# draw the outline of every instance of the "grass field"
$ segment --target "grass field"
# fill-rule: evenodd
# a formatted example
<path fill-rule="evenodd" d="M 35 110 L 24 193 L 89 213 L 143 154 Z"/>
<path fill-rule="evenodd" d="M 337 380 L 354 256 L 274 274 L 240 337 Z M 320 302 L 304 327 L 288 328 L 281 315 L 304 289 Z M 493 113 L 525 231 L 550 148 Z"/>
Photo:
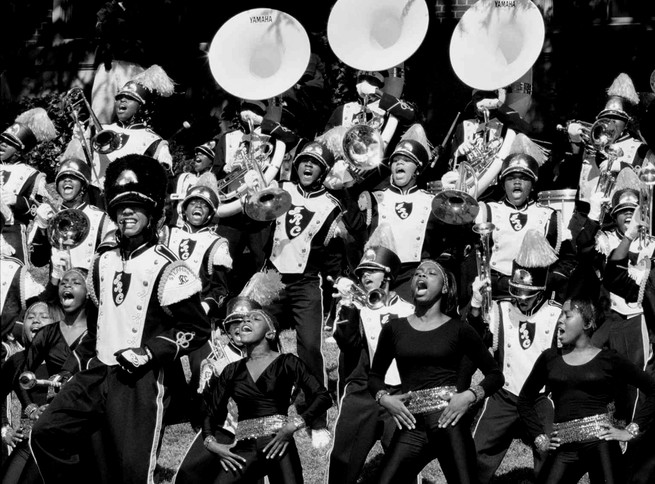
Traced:
<path fill-rule="evenodd" d="M 164 484 L 170 483 L 175 471 L 194 436 L 190 424 L 177 424 L 167 428 L 158 462 L 159 466 L 159 483 Z M 532 483 L 532 451 L 520 441 L 515 440 L 510 448 L 497 474 L 495 484 L 523 484 Z M 306 432 L 297 432 L 295 437 L 303 466 L 304 479 L 307 484 L 318 484 L 324 482 L 327 466 L 327 449 L 317 450 L 311 446 L 311 441 Z M 370 453 L 360 481 L 362 483 L 371 484 L 375 482 L 375 470 L 383 456 L 379 443 Z M 336 387 L 336 365 L 338 354 L 337 343 L 326 341 L 324 349 L 328 371 L 329 387 Z M 437 462 L 435 460 L 422 471 L 423 483 L 444 483 L 445 480 Z M 282 342 L 285 352 L 295 352 L 295 333 L 286 330 L 282 335 Z M 337 409 L 335 404 L 328 412 L 330 430 L 336 421 Z M 585 477 L 582 482 L 587 482 Z"/>

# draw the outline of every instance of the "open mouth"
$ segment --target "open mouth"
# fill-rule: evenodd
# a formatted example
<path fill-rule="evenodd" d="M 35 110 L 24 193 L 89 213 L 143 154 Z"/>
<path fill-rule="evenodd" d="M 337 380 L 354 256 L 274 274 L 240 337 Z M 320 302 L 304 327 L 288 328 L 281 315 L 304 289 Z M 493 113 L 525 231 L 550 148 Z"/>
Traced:
<path fill-rule="evenodd" d="M 198 209 L 193 211 L 192 214 L 194 217 L 202 217 L 203 214 L 201 210 Z"/>
<path fill-rule="evenodd" d="M 67 290 L 64 290 L 61 295 L 61 299 L 65 301 L 66 300 L 70 300 L 74 299 L 74 295 L 71 291 Z"/>
<path fill-rule="evenodd" d="M 130 218 L 126 218 L 124 219 L 120 219 L 119 224 L 125 229 L 133 228 L 137 223 L 136 219 Z"/>
<path fill-rule="evenodd" d="M 252 333 L 252 327 L 247 323 L 243 323 L 245 324 L 242 324 L 239 331 L 240 335 Z"/>
<path fill-rule="evenodd" d="M 423 280 L 418 280 L 415 286 L 415 291 L 416 295 L 422 295 L 426 293 L 428 287 L 427 282 Z"/>

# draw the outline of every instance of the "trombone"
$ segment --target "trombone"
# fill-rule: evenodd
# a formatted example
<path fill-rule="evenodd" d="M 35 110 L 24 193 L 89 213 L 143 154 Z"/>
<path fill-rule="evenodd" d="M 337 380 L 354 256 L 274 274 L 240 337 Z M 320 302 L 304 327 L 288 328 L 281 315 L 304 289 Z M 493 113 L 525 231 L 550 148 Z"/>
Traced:
<path fill-rule="evenodd" d="M 651 209 L 653 201 L 653 195 L 655 183 L 655 164 L 649 160 L 641 167 L 639 174 L 639 179 L 643 185 L 640 190 L 639 204 L 642 219 L 645 223 L 639 227 L 639 244 L 638 249 L 641 250 L 652 241 L 652 235 L 653 225 Z"/>

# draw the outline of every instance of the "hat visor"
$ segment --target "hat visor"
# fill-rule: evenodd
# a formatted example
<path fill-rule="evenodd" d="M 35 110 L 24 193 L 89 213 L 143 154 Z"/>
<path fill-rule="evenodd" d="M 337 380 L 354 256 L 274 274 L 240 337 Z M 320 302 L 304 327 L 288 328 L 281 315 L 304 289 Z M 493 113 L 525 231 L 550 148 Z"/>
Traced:
<path fill-rule="evenodd" d="M 205 147 L 198 147 L 195 149 L 195 153 L 199 153 L 204 155 L 211 159 L 214 159 L 214 153 L 209 149 Z"/>
<path fill-rule="evenodd" d="M 193 194 L 193 195 L 185 197 L 182 202 L 182 210 L 186 210 L 186 208 L 189 202 L 193 199 L 197 198 L 202 200 L 206 202 L 209 206 L 211 211 L 214 212 L 216 211 L 216 208 L 213 203 L 208 197 L 198 194 Z"/>
<path fill-rule="evenodd" d="M 358 278 L 361 277 L 362 273 L 367 270 L 375 270 L 384 271 L 385 273 L 389 272 L 389 268 L 381 264 L 376 263 L 371 261 L 367 261 L 360 264 L 354 269 L 354 273 L 356 274 Z"/>
<path fill-rule="evenodd" d="M 8 133 L 5 132 L 0 134 L 0 141 L 4 142 L 15 148 L 15 149 L 20 151 L 24 149 L 24 146 L 22 142 L 16 137 Z"/>
<path fill-rule="evenodd" d="M 393 163 L 396 156 L 401 155 L 405 156 L 419 167 L 423 166 L 422 165 L 421 163 L 414 153 L 404 150 L 401 149 L 394 152 L 391 157 L 389 161 L 389 164 Z"/>
<path fill-rule="evenodd" d="M 537 181 L 537 177 L 532 171 L 522 167 L 509 167 L 502 171 L 499 176 L 499 180 L 501 180 L 507 176 L 512 173 L 521 173 L 526 175 L 530 177 L 533 181 Z"/>
<path fill-rule="evenodd" d="M 145 105 L 146 103 L 144 99 L 142 97 L 135 93 L 130 91 L 121 91 L 116 94 L 115 99 L 118 100 L 124 97 L 127 98 L 134 100 L 140 103 Z"/>
<path fill-rule="evenodd" d="M 226 318 L 222 321 L 221 325 L 224 330 L 227 330 L 227 327 L 231 325 L 231 324 L 243 322 L 247 314 L 248 313 L 237 312 L 239 313 L 232 313 L 226 316 Z"/>
<path fill-rule="evenodd" d="M 56 174 L 55 180 L 55 184 L 59 183 L 59 179 L 67 175 L 72 176 L 78 179 L 84 183 L 84 184 L 88 185 L 88 181 L 80 172 L 72 170 L 64 170 Z"/>
<path fill-rule="evenodd" d="M 293 165 L 297 165 L 301 162 L 303 158 L 307 157 L 311 158 L 315 161 L 326 171 L 329 167 L 321 157 L 315 154 L 310 152 L 305 152 L 307 153 L 301 153 L 295 160 Z"/>
<path fill-rule="evenodd" d="M 109 202 L 108 207 L 111 208 L 115 208 L 122 205 L 139 205 L 148 207 L 153 209 L 157 206 L 155 200 L 141 193 L 133 191 L 127 191 L 129 192 L 124 192 L 117 195 Z"/>
<path fill-rule="evenodd" d="M 509 291 L 510 295 L 518 299 L 527 299 L 533 297 L 537 295 L 541 292 L 545 290 L 545 286 L 532 286 L 521 284 L 514 283 L 510 281 L 509 284 Z"/>
<path fill-rule="evenodd" d="M 633 210 L 634 212 L 638 206 L 638 204 L 634 203 L 620 203 L 611 209 L 610 213 L 611 217 L 616 215 L 620 212 L 628 210 Z"/>

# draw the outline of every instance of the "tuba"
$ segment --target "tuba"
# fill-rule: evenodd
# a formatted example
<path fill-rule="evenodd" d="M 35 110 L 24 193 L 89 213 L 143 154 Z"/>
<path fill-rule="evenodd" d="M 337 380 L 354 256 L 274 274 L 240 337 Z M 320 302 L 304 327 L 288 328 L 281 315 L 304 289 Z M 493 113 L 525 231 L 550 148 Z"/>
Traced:
<path fill-rule="evenodd" d="M 230 94 L 245 100 L 265 100 L 280 95 L 295 85 L 305 72 L 310 58 L 309 38 L 303 26 L 293 17 L 285 12 L 268 8 L 257 8 L 242 12 L 229 19 L 219 28 L 212 41 L 208 53 L 210 70 L 218 85 Z M 268 137 L 255 134 L 251 123 L 247 147 L 239 151 L 236 164 L 241 166 L 219 181 L 219 198 L 223 201 L 245 195 L 244 210 L 249 217 L 261 221 L 270 221 L 285 213 L 291 207 L 291 196 L 284 190 L 276 186 L 266 186 L 262 172 L 262 165 L 272 152 L 272 146 L 268 141 Z M 234 44 L 236 37 L 240 42 Z"/>
<path fill-rule="evenodd" d="M 458 166 L 458 172 L 459 178 L 454 189 L 448 189 L 437 193 L 433 198 L 431 208 L 433 215 L 439 220 L 444 223 L 452 225 L 463 225 L 474 222 L 479 212 L 480 207 L 477 201 L 477 180 L 476 175 L 471 165 L 465 162 L 461 162 Z M 467 182 L 471 177 L 474 182 L 474 196 L 470 195 L 467 190 Z"/>
<path fill-rule="evenodd" d="M 450 61 L 455 74 L 463 83 L 476 90 L 491 91 L 504 88 L 508 91 L 505 103 L 525 115 L 529 107 L 529 97 L 532 89 L 530 72 L 542 49 L 545 37 L 545 28 L 542 16 L 538 8 L 529 0 L 513 0 L 509 2 L 489 0 L 479 0 L 464 13 L 452 34 L 449 49 Z M 497 155 L 504 142 L 510 141 L 501 139 L 491 140 L 488 131 L 488 112 L 485 118 L 482 144 L 466 158 L 478 177 L 480 192 L 484 191 L 495 179 L 499 172 L 502 161 Z"/>
<path fill-rule="evenodd" d="M 338 0 L 334 5 L 328 19 L 327 31 L 328 41 L 335 55 L 345 64 L 357 70 L 366 71 L 385 71 L 401 64 L 419 48 L 427 32 L 429 17 L 428 8 L 424 0 L 401 2 L 394 0 Z M 379 166 L 383 162 L 385 148 L 384 141 L 380 132 L 382 120 L 375 117 L 369 122 L 365 121 L 368 98 L 366 95 L 363 107 L 357 122 L 344 135 L 342 145 L 345 160 L 352 172 L 358 174 L 369 171 Z"/>

